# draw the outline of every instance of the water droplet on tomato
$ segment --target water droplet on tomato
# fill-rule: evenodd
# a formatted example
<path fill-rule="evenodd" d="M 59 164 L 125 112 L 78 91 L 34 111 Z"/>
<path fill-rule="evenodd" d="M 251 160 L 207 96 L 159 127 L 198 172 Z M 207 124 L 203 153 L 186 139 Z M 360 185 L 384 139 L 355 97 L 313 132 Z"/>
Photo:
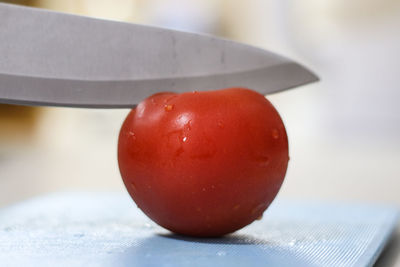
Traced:
<path fill-rule="evenodd" d="M 191 126 L 192 120 L 189 120 L 184 126 L 185 129 L 189 131 L 193 128 Z"/>
<path fill-rule="evenodd" d="M 173 110 L 174 106 L 170 104 L 164 106 L 165 111 L 169 111 Z"/>
<path fill-rule="evenodd" d="M 274 139 L 278 139 L 279 137 L 279 131 L 277 129 L 273 129 L 272 132 L 272 136 Z"/>
<path fill-rule="evenodd" d="M 264 204 L 260 204 L 258 205 L 252 209 L 251 213 L 254 214 L 258 214 L 256 213 L 261 214 L 262 214 L 265 208 Z"/>
<path fill-rule="evenodd" d="M 131 138 L 134 140 L 136 140 L 136 136 L 134 132 L 130 131 L 129 130 L 128 134 L 130 137 Z"/>
<path fill-rule="evenodd" d="M 180 115 L 179 115 L 176 120 L 176 123 L 178 127 L 183 128 L 187 128 L 189 123 L 190 123 L 191 119 L 191 114 L 189 113 L 184 113 Z"/>
<path fill-rule="evenodd" d="M 187 137 L 186 136 L 182 138 L 182 141 L 185 142 L 187 141 Z"/>

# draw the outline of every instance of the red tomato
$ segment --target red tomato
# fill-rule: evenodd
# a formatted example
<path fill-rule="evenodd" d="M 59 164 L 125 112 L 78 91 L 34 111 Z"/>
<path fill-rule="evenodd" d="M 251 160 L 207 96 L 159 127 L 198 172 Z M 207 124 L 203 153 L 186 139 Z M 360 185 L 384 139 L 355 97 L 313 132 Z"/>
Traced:
<path fill-rule="evenodd" d="M 214 91 L 181 93 L 160 93 L 147 98 L 129 113 L 120 131 L 118 149 L 119 166 L 122 177 L 128 191 L 139 208 L 158 224 L 176 233 L 194 236 L 218 236 L 233 232 L 249 224 L 260 217 L 278 193 L 286 172 L 288 161 L 288 141 L 284 125 L 279 115 L 272 105 L 263 95 L 247 89 L 233 88 Z"/>

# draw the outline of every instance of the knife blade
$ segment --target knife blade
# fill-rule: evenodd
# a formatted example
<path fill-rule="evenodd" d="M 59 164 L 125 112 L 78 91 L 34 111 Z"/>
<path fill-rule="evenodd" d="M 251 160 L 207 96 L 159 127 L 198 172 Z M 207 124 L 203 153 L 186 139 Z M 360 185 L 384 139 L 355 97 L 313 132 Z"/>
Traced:
<path fill-rule="evenodd" d="M 301 65 L 289 59 L 262 49 L 212 36 L 141 25 L 97 19 L 39 9 L 6 4 L 0 4 L 0 103 L 98 108 L 127 108 L 132 107 L 151 94 L 162 91 L 170 91 L 177 92 L 210 90 L 231 87 L 247 87 L 268 94 L 291 88 L 319 80 L 317 76 Z"/>

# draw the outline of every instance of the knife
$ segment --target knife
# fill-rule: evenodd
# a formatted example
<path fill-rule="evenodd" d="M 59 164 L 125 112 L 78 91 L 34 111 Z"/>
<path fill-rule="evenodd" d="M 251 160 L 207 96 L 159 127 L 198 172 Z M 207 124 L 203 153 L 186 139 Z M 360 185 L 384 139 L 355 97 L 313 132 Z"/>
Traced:
<path fill-rule="evenodd" d="M 8 4 L 0 4 L 0 103 L 30 105 L 80 107 L 95 108 L 131 108 L 143 99 L 156 92 L 165 91 L 181 92 L 188 91 L 199 91 L 233 87 L 248 87 L 265 95 L 313 82 L 318 80 L 317 76 L 301 65 L 289 59 L 262 49 L 212 36 L 141 25 L 97 19 Z"/>

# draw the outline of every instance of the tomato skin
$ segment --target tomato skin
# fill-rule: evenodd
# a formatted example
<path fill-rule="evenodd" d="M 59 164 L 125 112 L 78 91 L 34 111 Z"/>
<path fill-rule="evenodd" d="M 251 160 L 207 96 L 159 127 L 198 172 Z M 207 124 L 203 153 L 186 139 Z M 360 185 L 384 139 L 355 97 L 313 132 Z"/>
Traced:
<path fill-rule="evenodd" d="M 288 162 L 288 141 L 284 125 L 278 113 L 269 101 L 262 95 L 249 89 L 237 88 L 203 92 L 173 93 L 161 93 L 151 96 L 143 101 L 129 113 L 121 128 L 118 146 L 118 158 L 121 175 L 129 193 L 139 208 L 155 222 L 173 232 L 186 235 L 208 237 L 219 236 L 233 232 L 249 224 L 261 216 L 277 194 L 284 179 Z"/>

